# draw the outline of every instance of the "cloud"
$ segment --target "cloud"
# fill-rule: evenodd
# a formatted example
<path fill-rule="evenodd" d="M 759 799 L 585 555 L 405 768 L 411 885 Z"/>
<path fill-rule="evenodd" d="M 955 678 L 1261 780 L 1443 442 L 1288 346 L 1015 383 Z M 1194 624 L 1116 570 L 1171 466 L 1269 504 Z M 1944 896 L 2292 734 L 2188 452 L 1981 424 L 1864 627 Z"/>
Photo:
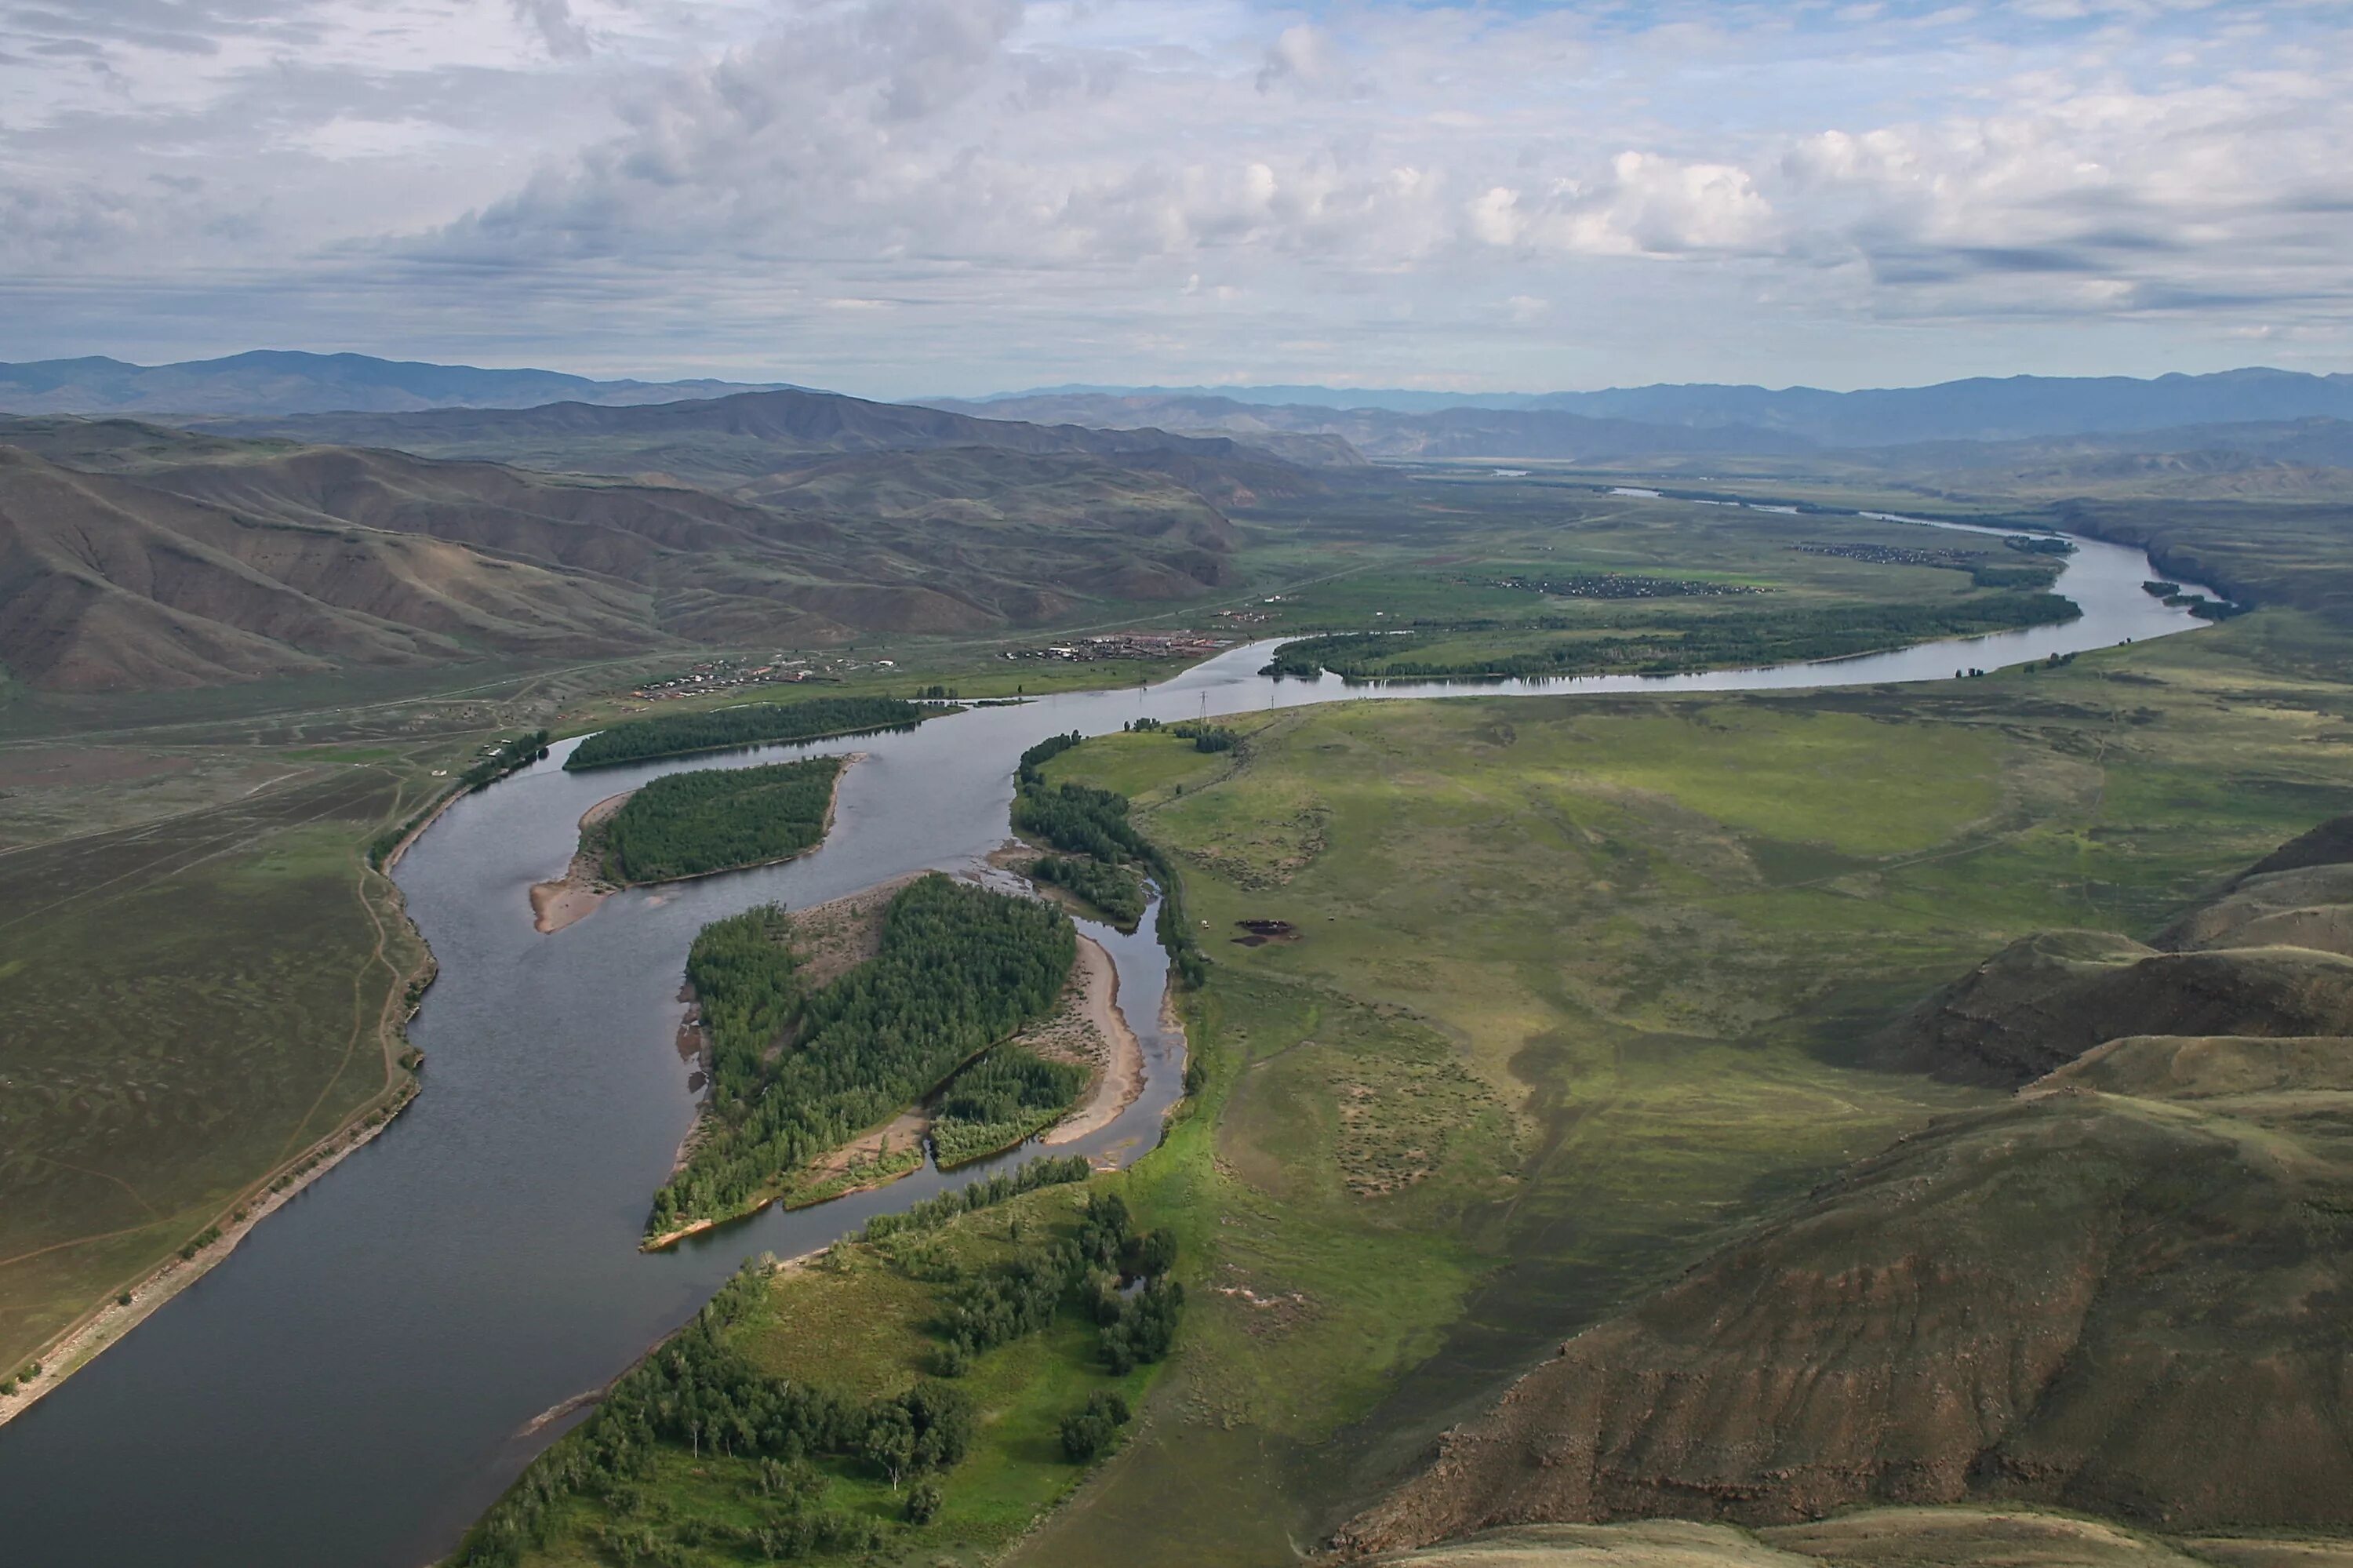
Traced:
<path fill-rule="evenodd" d="M 138 354 L 140 332 L 269 341 L 301 322 L 346 342 L 438 334 L 542 360 L 708 369 L 713 358 L 815 379 L 828 364 L 935 390 L 1139 372 L 1141 379 L 1293 354 L 1272 376 L 1476 362 L 1520 384 L 1838 371 L 1884 380 L 1984 368 L 2047 368 L 2095 351 L 2147 368 L 2240 353 L 2252 320 L 2296 354 L 2336 353 L 2353 304 L 2340 257 L 2353 239 L 2353 23 L 2337 8 L 2068 0 L 2005 7 L 1501 6 L 1467 0 L 1356 0 L 1303 10 L 1262 0 L 88 0 L 72 7 L 0 5 L 0 303 L 30 339 Z"/>
<path fill-rule="evenodd" d="M 562 58 L 576 58 L 589 53 L 590 42 L 587 29 L 575 17 L 568 0 L 510 0 L 517 17 L 535 28 L 544 40 L 551 54 Z"/>

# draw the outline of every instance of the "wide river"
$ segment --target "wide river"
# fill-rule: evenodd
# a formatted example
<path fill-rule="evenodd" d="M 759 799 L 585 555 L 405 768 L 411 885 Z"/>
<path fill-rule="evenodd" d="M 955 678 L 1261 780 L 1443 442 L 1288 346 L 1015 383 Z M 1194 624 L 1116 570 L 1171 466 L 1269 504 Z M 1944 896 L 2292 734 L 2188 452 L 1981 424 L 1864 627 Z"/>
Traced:
<path fill-rule="evenodd" d="M 936 719 L 913 731 L 831 745 L 871 754 L 845 778 L 836 826 L 822 850 L 791 864 L 616 896 L 587 919 L 551 937 L 534 932 L 526 890 L 566 865 L 583 810 L 665 770 L 742 764 L 742 755 L 566 774 L 557 756 L 452 807 L 402 861 L 397 878 L 442 970 L 410 1033 L 428 1055 L 423 1096 L 399 1121 L 260 1226 L 221 1265 L 0 1435 L 0 1561 L 32 1568 L 417 1568 L 442 1554 L 563 1423 L 524 1435 L 538 1415 L 608 1379 L 690 1315 L 746 1256 L 804 1253 L 956 1180 L 929 1170 L 887 1189 L 797 1213 L 771 1212 L 654 1256 L 636 1250 L 645 1213 L 694 1110 L 686 1068 L 674 1048 L 683 954 L 701 925 L 764 900 L 804 907 L 922 867 L 966 870 L 1006 840 L 1011 772 L 1020 751 L 1053 732 L 1110 733 L 1139 715 L 1170 719 L 1345 700 L 1458 694 L 1668 693 L 1913 682 L 2189 630 L 2200 623 L 2142 591 L 2153 571 L 2140 552 L 2083 540 L 2057 585 L 2085 611 L 2074 623 L 1839 662 L 1672 677 L 1359 686 L 1260 677 L 1267 644 L 1235 649 L 1156 687 L 1062 695 Z M 1086 925 L 1116 959 L 1123 1010 L 1145 1046 L 1150 1086 L 1137 1106 L 1077 1150 L 1125 1160 L 1149 1148 L 1181 1079 L 1181 1045 L 1158 1027 L 1166 966 L 1146 923 L 1137 938 Z"/>

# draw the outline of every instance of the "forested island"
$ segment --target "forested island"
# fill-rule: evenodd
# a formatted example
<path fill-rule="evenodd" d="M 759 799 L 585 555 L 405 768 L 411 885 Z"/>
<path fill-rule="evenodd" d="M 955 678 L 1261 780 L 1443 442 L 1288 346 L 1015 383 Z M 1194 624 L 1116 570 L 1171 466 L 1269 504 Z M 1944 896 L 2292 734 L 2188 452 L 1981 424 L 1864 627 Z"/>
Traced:
<path fill-rule="evenodd" d="M 754 745 L 806 741 L 891 729 L 912 728 L 923 718 L 958 710 L 877 696 L 823 697 L 788 704 L 754 704 L 723 709 L 625 721 L 586 736 L 565 761 L 566 770 L 578 770 Z"/>
<path fill-rule="evenodd" d="M 1281 646 L 1261 673 L 1310 679 L 1324 672 L 1359 680 L 1560 677 L 1600 673 L 1670 674 L 1852 657 L 1926 641 L 2064 623 L 2082 614 L 2073 600 L 2052 593 L 2006 592 L 1968 597 L 1948 604 L 1860 605 L 1834 609 L 1767 610 L 1588 637 L 1535 640 L 1528 633 L 1582 630 L 1582 624 L 1559 617 L 1512 622 L 1475 621 L 1420 622 L 1398 632 L 1346 632 L 1302 639 Z M 1440 637 L 1456 641 L 1491 636 L 1496 652 L 1440 658 L 1429 650 Z"/>
<path fill-rule="evenodd" d="M 765 906 L 707 926 L 692 944 L 686 968 L 709 1035 L 711 1087 L 707 1116 L 681 1169 L 656 1194 L 646 1230 L 657 1241 L 756 1208 L 777 1195 L 797 1170 L 932 1093 L 981 1054 L 1045 1016 L 1057 1005 L 1076 956 L 1076 936 L 1066 916 L 1051 906 L 930 874 L 908 885 L 885 909 L 877 954 L 819 990 L 807 986 L 793 945 L 791 917 L 778 906 Z M 940 1117 L 933 1134 L 944 1148 L 979 1149 L 1004 1117 L 1025 1121 L 1055 1094 L 1066 1107 L 1085 1076 L 1031 1070 L 1016 1049 L 1004 1064 L 980 1065 L 949 1094 L 960 1115 Z"/>
<path fill-rule="evenodd" d="M 600 865 L 607 879 L 623 885 L 678 879 L 776 862 L 802 853 L 822 842 L 836 789 L 848 759 L 837 755 L 755 767 L 678 773 L 657 778 L 632 794 L 602 827 Z"/>

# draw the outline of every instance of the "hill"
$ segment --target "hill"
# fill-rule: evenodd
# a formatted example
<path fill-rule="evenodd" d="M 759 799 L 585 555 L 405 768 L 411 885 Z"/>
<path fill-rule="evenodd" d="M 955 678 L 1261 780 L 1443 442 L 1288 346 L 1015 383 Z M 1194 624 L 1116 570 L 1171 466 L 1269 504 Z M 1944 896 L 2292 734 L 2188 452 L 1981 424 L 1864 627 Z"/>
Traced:
<path fill-rule="evenodd" d="M 1008 398 L 983 404 L 943 403 L 940 407 L 1003 418 L 1073 422 L 1119 429 L 1159 427 L 1202 435 L 1220 432 L 1251 442 L 1322 439 L 1345 441 L 1352 449 L 1376 458 L 1435 460 L 1495 457 L 1595 461 L 1646 455 L 1786 454 L 1813 450 L 1814 442 L 1778 431 L 1746 425 L 1702 428 L 1594 417 L 1558 410 L 1455 408 L 1419 413 L 1375 408 L 1248 404 L 1229 397 L 1060 396 Z"/>
<path fill-rule="evenodd" d="M 525 654 L 627 648 L 643 636 L 644 596 L 617 583 L 489 556 L 438 538 L 328 524 L 303 526 L 268 523 L 111 476 L 80 473 L 0 445 L 0 662 L 26 684 L 63 691 L 169 688 L 356 665 L 398 665 L 476 656 L 484 649 Z"/>
<path fill-rule="evenodd" d="M 1754 1531 L 1679 1520 L 1655 1520 L 1601 1526 L 1537 1525 L 1502 1528 L 1461 1542 L 1377 1559 L 1398 1568 L 1808 1568 L 1823 1563 L 1843 1568 L 2343 1568 L 2353 1560 L 2353 1548 L 2338 1541 L 2233 1536 L 2172 1542 L 2085 1519 L 2031 1508 L 1871 1508 L 1821 1521 Z"/>
<path fill-rule="evenodd" d="M 2353 1313 L 2353 1022 L 2340 1014 L 2349 967 L 2337 954 L 2275 947 L 2165 953 L 2069 934 L 2007 953 L 1933 1001 L 1905 1028 L 1927 1061 L 1984 1077 L 2051 1067 L 2010 1104 L 1939 1121 L 1844 1172 L 1669 1286 L 1567 1342 L 1486 1415 L 1445 1436 L 1428 1468 L 1340 1533 L 1353 1552 L 1410 1547 L 1499 1525 L 1670 1516 L 1759 1525 L 1789 1524 L 1866 1503 L 2031 1502 L 2082 1510 L 2172 1530 L 2353 1525 L 2353 1393 L 2343 1361 Z M 2345 866 L 2270 872 L 2236 884 L 2274 920 L 2298 896 L 2337 897 Z M 2225 983 L 2204 985 L 2179 960 L 2219 961 Z M 2243 911 L 2219 916 L 2207 937 L 2250 929 Z"/>
<path fill-rule="evenodd" d="M 399 452 L 187 435 L 131 421 L 0 420 L 1 660 L 26 684 L 67 692 L 165 688 L 359 665 L 411 663 L 500 652 L 568 656 L 700 643 L 827 645 L 865 631 L 966 632 L 1065 618 L 1087 600 L 1179 600 L 1230 580 L 1236 534 L 1218 506 L 1168 474 L 1091 458 L 964 449 L 833 459 L 764 475 L 742 500 L 687 488 L 533 473 L 486 461 L 439 461 Z M 1293 483 L 1297 471 L 1270 468 L 1261 482 Z M 1252 465 L 1217 471 L 1237 488 Z"/>
<path fill-rule="evenodd" d="M 438 410 L 392 415 L 337 414 L 211 421 L 206 428 L 223 434 L 389 448 L 428 456 L 480 458 L 559 471 L 662 476 L 722 487 L 760 479 L 818 457 L 980 448 L 1048 456 L 1092 458 L 1167 476 L 1213 497 L 1217 491 L 1296 493 L 1311 488 L 1301 469 L 1229 437 L 1184 438 L 1155 429 L 1110 430 L 990 418 L 813 392 L 786 390 L 622 408 L 568 401 L 527 409 Z M 1322 446 L 1333 468 L 1355 467 L 1363 460 L 1342 444 Z"/>
<path fill-rule="evenodd" d="M 591 403 L 628 404 L 708 397 L 755 388 L 720 381 L 607 381 L 537 369 L 494 369 L 385 360 L 363 355 L 256 351 L 223 358 L 143 366 L 99 356 L 0 365 L 0 409 L 19 413 L 231 415 L 293 414 L 338 409 L 387 411 L 436 408 L 525 407 L 565 399 Z"/>

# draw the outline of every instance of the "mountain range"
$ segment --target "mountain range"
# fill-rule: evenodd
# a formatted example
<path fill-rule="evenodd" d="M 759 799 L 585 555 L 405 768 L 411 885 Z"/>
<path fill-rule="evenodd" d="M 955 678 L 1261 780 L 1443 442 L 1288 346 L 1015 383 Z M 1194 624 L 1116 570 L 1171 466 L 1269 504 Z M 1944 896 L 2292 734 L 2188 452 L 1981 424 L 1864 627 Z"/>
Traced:
<path fill-rule="evenodd" d="M 223 358 L 144 366 L 98 356 L 0 365 L 0 411 L 18 413 L 247 415 L 340 410 L 391 411 L 431 408 L 524 407 L 563 400 L 610 404 L 639 404 L 721 396 L 738 391 L 774 389 L 712 380 L 606 381 L 539 369 L 492 369 L 383 359 L 359 355 L 256 350 Z"/>
<path fill-rule="evenodd" d="M 1972 378 L 1915 387 L 1831 391 L 1810 387 L 1665 384 L 1591 391 L 1505 394 L 1344 389 L 1308 386 L 1187 387 L 1060 387 L 968 401 L 927 399 L 934 407 L 992 410 L 1001 417 L 1077 418 L 1089 408 L 1109 413 L 1210 405 L 1257 409 L 1299 408 L 1418 416 L 1479 410 L 1545 413 L 1689 429 L 1767 430 L 1822 448 L 1853 448 L 1944 440 L 2000 440 L 2220 423 L 2353 418 L 2353 375 L 2316 375 L 2254 367 L 2198 376 Z M 1299 429 L 1298 416 L 1261 412 L 1271 429 Z"/>
<path fill-rule="evenodd" d="M 1330 470 L 1304 470 L 1233 440 L 1045 428 L 783 390 L 666 405 L 295 418 L 254 423 L 259 435 L 65 418 L 0 420 L 0 662 L 22 683 L 67 693 L 172 688 L 359 665 L 404 665 L 502 655 L 569 656 L 700 645 L 827 646 L 871 631 L 956 633 L 1066 620 L 1086 605 L 1179 600 L 1232 582 L 1237 535 L 1223 507 L 1318 492 L 1322 474 L 1361 461 L 1338 442 L 1321 445 Z"/>

